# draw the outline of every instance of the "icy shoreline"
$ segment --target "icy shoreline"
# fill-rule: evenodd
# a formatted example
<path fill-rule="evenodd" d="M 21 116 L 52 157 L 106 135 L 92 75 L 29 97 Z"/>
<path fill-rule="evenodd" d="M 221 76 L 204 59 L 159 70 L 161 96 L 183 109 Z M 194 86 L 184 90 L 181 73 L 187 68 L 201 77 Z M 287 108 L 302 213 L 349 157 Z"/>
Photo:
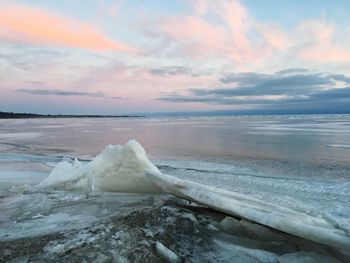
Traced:
<path fill-rule="evenodd" d="M 27 218 L 18 219 L 18 230 L 12 228 L 14 234 L 26 224 L 31 226 L 28 230 L 36 226 L 39 231 L 35 233 L 29 233 L 24 230 L 18 232 L 16 236 L 0 238 L 0 262 L 18 262 L 40 262 L 44 261 L 55 262 L 162 262 L 213 262 L 217 261 L 226 262 L 290 262 L 305 260 L 309 262 L 344 262 L 348 259 L 339 252 L 310 241 L 291 236 L 237 217 L 231 217 L 211 209 L 168 196 L 162 196 L 126 194 L 100 194 L 91 196 L 87 199 L 78 193 L 53 191 L 45 195 L 36 193 L 25 193 L 26 199 L 21 202 L 33 214 L 39 212 L 43 215 L 32 216 L 27 214 Z M 101 216 L 89 222 L 88 220 L 69 226 L 63 218 L 56 222 L 56 227 L 46 230 L 39 226 L 47 219 L 64 211 L 67 215 L 66 220 L 70 221 L 71 215 L 85 210 L 94 213 L 93 207 L 101 209 L 95 213 Z M 51 210 L 45 214 L 45 209 L 40 203 L 35 210 L 29 205 L 38 199 L 53 200 L 50 206 Z M 102 211 L 110 207 L 110 212 L 103 215 Z M 81 219 L 86 219 L 86 215 L 82 215 Z M 118 204 L 111 207 L 117 200 Z"/>
<path fill-rule="evenodd" d="M 350 247 L 350 237 L 346 231 L 331 223 L 323 219 L 296 212 L 281 206 L 269 204 L 253 198 L 232 192 L 192 182 L 182 180 L 172 176 L 163 174 L 159 172 L 146 171 L 146 175 L 165 192 L 183 198 L 197 202 L 222 212 L 235 216 L 239 216 L 253 221 L 279 230 L 284 232 L 320 243 L 329 246 L 344 250 L 344 251 Z"/>
<path fill-rule="evenodd" d="M 110 145 L 90 162 L 83 164 L 76 160 L 71 164 L 67 162 L 62 162 L 57 165 L 46 179 L 37 186 L 41 188 L 52 187 L 56 189 L 76 190 L 92 192 L 120 192 L 151 193 L 155 194 L 162 193 L 172 194 L 178 197 L 201 203 L 212 208 L 232 215 L 236 215 L 287 233 L 340 249 L 347 249 L 350 245 L 350 238 L 347 228 L 343 228 L 336 224 L 325 219 L 292 210 L 281 205 L 271 204 L 243 194 L 185 180 L 161 173 L 156 166 L 149 161 L 143 148 L 138 142 L 131 140 L 126 145 Z"/>
<path fill-rule="evenodd" d="M 92 258 L 100 255 L 100 262 L 107 262 L 113 258 L 118 257 L 127 262 L 158 262 L 165 257 L 171 257 L 173 262 L 190 260 L 196 262 L 209 258 L 215 261 L 220 259 L 224 262 L 231 262 L 233 258 L 239 258 L 245 262 L 290 262 L 307 258 L 314 262 L 337 262 L 349 260 L 350 256 L 346 250 L 349 244 L 349 236 L 345 229 L 327 220 L 293 210 L 283 206 L 256 199 L 252 196 L 180 179 L 163 173 L 147 158 L 146 153 L 140 144 L 135 141 L 130 141 L 125 145 L 111 145 L 90 161 L 59 162 L 42 183 L 12 187 L 12 192 L 2 196 L 0 209 L 6 217 L 0 219 L 0 237 L 3 259 L 29 257 L 18 252 L 28 250 L 28 244 L 33 244 L 34 250 L 30 253 L 29 258 L 39 261 L 44 259 L 59 262 L 64 257 L 80 262 L 89 247 Z M 150 258 L 133 258 L 131 253 L 135 247 Z M 119 236 L 118 231 L 126 232 L 125 237 L 133 235 L 134 240 L 126 240 Z M 133 226 L 127 224 L 136 214 L 139 219 Z M 7 248 L 12 246 L 19 249 L 13 253 Z M 182 199 L 174 199 L 163 194 L 174 195 Z M 192 205 L 183 199 L 194 201 Z M 118 251 L 116 255 L 108 250 Z M 94 230 L 98 224 L 99 232 Z"/>

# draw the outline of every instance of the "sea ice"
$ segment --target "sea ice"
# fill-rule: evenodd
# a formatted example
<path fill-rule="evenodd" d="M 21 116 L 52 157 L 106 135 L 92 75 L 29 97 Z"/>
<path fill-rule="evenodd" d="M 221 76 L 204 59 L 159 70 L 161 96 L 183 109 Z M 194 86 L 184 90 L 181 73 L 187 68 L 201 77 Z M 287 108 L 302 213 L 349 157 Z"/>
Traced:
<path fill-rule="evenodd" d="M 139 143 L 135 140 L 131 140 L 124 145 L 109 145 L 98 155 L 90 162 L 86 163 L 75 160 L 73 164 L 66 161 L 60 162 L 53 170 L 48 177 L 39 184 L 39 187 L 50 187 L 63 189 L 93 191 L 118 192 L 149 193 L 160 193 L 160 188 L 151 182 L 144 174 L 145 169 L 155 172 L 159 172 L 156 166 L 151 163 L 148 159 L 145 151 Z"/>
<path fill-rule="evenodd" d="M 314 253 L 314 252 L 301 251 L 299 252 L 292 253 L 281 255 L 283 256 L 278 257 L 278 262 L 283 263 L 291 263 L 295 262 L 304 263 L 340 263 L 340 261 L 332 257 L 330 257 L 326 255 L 322 255 Z"/>
<path fill-rule="evenodd" d="M 24 132 L 22 133 L 0 133 L 0 139 L 4 139 L 8 140 L 15 139 L 30 139 L 35 138 L 41 136 L 41 133 L 33 132 Z"/>
<path fill-rule="evenodd" d="M 326 146 L 329 146 L 327 147 L 338 148 L 350 148 L 350 145 L 346 144 L 330 144 Z"/>
<path fill-rule="evenodd" d="M 89 180 L 91 171 L 88 169 L 88 165 L 85 165 L 76 159 L 73 164 L 66 161 L 63 161 L 57 164 L 55 168 L 51 172 L 48 177 L 43 180 L 38 186 L 41 187 L 48 187 L 63 188 L 69 190 L 89 190 Z"/>
<path fill-rule="evenodd" d="M 193 182 L 184 180 L 158 172 L 146 170 L 146 175 L 166 193 L 169 193 L 181 198 L 194 201 L 215 209 L 235 216 L 239 216 L 250 220 L 282 231 L 290 234 L 304 238 L 333 247 L 346 250 L 350 247 L 350 237 L 343 229 L 339 229 L 330 222 L 322 218 L 311 216 L 304 213 L 297 212 L 285 207 L 279 205 L 271 204 L 243 194 L 232 192 L 222 189 Z"/>
<path fill-rule="evenodd" d="M 161 173 L 156 166 L 147 159 L 146 152 L 138 142 L 132 140 L 124 145 L 110 145 L 91 161 L 86 163 L 75 160 L 73 164 L 66 162 L 59 163 L 45 180 L 40 183 L 38 187 L 51 187 L 63 189 L 75 189 L 87 191 L 144 193 L 168 193 L 184 199 L 191 200 L 232 215 L 237 216 L 277 229 L 290 234 L 311 240 L 340 249 L 346 249 L 350 247 L 350 238 L 344 226 L 340 227 L 332 221 L 313 215 L 291 209 L 279 204 L 270 203 L 251 196 L 181 179 Z M 257 236 L 262 236 L 266 234 L 258 225 L 246 224 L 242 220 L 239 227 Z"/>

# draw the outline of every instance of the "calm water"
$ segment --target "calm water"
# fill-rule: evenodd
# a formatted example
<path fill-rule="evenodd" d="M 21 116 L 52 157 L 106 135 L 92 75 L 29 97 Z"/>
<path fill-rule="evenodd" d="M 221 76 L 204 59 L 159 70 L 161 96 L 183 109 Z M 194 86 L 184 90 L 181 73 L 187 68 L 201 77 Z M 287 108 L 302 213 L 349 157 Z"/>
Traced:
<path fill-rule="evenodd" d="M 4 153 L 10 152 L 57 155 L 85 156 L 93 156 L 97 154 L 108 144 L 123 144 L 130 139 L 135 139 L 139 141 L 153 159 L 202 160 L 246 166 L 271 172 L 293 173 L 296 175 L 311 176 L 316 174 L 320 176 L 347 176 L 350 168 L 350 115 L 305 115 L 303 116 L 257 116 L 178 118 L 114 119 L 44 119 L 22 120 L 0 120 L 0 151 Z M 294 167 L 292 172 L 290 166 Z"/>

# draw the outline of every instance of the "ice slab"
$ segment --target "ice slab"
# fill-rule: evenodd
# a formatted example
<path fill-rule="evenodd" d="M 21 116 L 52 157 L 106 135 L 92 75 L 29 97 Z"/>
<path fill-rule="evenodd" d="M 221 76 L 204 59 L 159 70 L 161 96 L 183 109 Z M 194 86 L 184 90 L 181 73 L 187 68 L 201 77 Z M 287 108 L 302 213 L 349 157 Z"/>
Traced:
<path fill-rule="evenodd" d="M 250 220 L 279 230 L 290 234 L 314 241 L 323 244 L 341 249 L 348 249 L 350 246 L 350 237 L 346 232 L 322 218 L 315 217 L 286 208 L 278 205 L 272 204 L 241 194 L 189 181 L 184 180 L 152 170 L 146 170 L 146 176 L 162 189 L 164 192 L 172 194 L 178 197 L 194 201 L 208 206 L 215 209 L 235 216 L 239 216 Z"/>

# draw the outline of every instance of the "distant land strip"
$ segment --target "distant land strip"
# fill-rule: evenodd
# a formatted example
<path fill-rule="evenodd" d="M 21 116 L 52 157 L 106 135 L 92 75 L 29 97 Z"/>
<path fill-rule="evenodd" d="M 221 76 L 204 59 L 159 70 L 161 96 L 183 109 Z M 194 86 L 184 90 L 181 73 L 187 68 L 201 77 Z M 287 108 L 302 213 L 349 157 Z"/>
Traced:
<path fill-rule="evenodd" d="M 0 111 L 0 119 L 10 119 L 31 118 L 143 118 L 146 116 L 138 115 L 81 115 L 71 114 L 73 115 L 67 114 L 52 114 L 54 115 L 48 114 L 40 114 L 24 113 L 4 112 Z"/>

